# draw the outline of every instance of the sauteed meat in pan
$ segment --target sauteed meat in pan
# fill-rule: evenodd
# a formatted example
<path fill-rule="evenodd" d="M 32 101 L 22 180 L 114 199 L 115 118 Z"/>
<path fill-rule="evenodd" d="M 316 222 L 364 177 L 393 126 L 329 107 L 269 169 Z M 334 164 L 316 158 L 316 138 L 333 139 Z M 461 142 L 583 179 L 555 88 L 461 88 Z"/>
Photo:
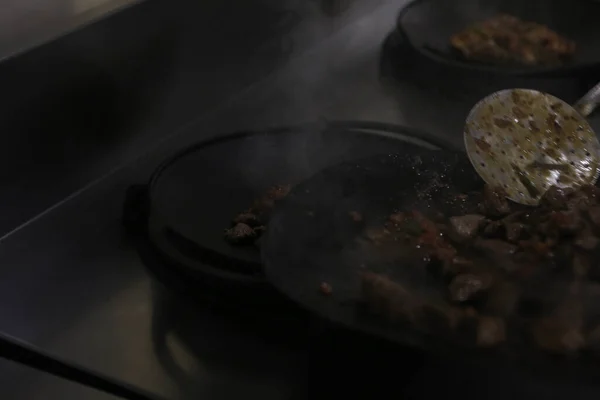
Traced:
<path fill-rule="evenodd" d="M 250 208 L 236 215 L 232 220 L 231 227 L 225 230 L 224 239 L 232 245 L 254 245 L 266 228 L 269 216 L 276 202 L 285 197 L 290 191 L 290 185 L 276 185 L 268 189 L 260 198 L 256 199 Z"/>
<path fill-rule="evenodd" d="M 508 202 L 502 190 L 486 186 L 482 192 L 468 194 L 480 207 L 467 215 L 453 216 L 425 215 L 417 211 L 397 212 L 390 215 L 382 227 L 368 228 L 364 239 L 359 240 L 362 249 L 377 254 L 377 261 L 362 268 L 361 277 L 363 302 L 369 312 L 392 323 L 405 323 L 435 335 L 445 334 L 451 338 L 485 347 L 517 342 L 532 343 L 539 348 L 554 353 L 572 352 L 578 350 L 600 351 L 600 202 L 600 189 L 595 186 L 584 186 L 576 190 L 565 190 L 554 187 L 547 191 L 538 207 L 524 206 Z M 417 270 L 429 279 L 427 286 L 435 288 L 433 295 L 412 284 L 410 279 L 394 277 L 399 272 L 406 277 L 408 268 Z"/>
<path fill-rule="evenodd" d="M 467 59 L 480 62 L 503 64 L 513 64 L 533 66 L 555 66 L 569 59 L 575 52 L 576 47 L 575 43 L 544 26 L 534 22 L 524 21 L 514 16 L 502 14 L 468 27 L 452 36 L 450 40 L 451 45 Z"/>

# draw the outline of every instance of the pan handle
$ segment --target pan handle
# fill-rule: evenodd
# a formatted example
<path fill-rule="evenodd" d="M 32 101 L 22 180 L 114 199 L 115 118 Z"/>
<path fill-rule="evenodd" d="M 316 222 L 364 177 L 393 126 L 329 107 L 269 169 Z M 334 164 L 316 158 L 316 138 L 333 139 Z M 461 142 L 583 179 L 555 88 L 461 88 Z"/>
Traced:
<path fill-rule="evenodd" d="M 575 103 L 574 107 L 581 115 L 585 117 L 589 117 L 595 110 L 600 102 L 600 82 L 592 88 L 580 99 Z"/>

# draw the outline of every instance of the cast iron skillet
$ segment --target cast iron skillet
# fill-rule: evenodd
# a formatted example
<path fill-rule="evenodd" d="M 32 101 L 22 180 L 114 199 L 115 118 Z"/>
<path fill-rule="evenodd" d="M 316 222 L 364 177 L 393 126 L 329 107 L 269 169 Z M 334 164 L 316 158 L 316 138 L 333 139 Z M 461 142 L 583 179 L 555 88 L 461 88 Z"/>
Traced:
<path fill-rule="evenodd" d="M 262 254 L 264 269 L 268 281 L 283 294 L 315 314 L 335 323 L 404 345 L 408 345 L 452 357 L 466 357 L 475 361 L 509 362 L 516 359 L 522 364 L 555 372 L 558 365 L 561 374 L 571 371 L 577 374 L 582 364 L 581 359 L 569 361 L 561 358 L 559 362 L 532 349 L 528 343 L 512 342 L 508 345 L 486 350 L 464 343 L 444 339 L 444 334 L 435 338 L 406 326 L 395 326 L 372 317 L 361 311 L 359 272 L 370 256 L 358 250 L 355 239 L 364 227 L 349 218 L 349 211 L 360 211 L 366 225 L 381 226 L 386 217 L 396 210 L 417 210 L 427 213 L 434 209 L 446 215 L 464 215 L 474 208 L 476 199 L 459 202 L 457 195 L 481 190 L 483 182 L 475 172 L 464 153 L 430 150 L 407 145 L 402 155 L 377 156 L 329 168 L 295 187 L 275 210 L 263 243 Z M 394 267 L 396 279 L 420 294 L 434 299 L 442 293 L 424 269 Z M 322 282 L 330 284 L 333 290 L 329 297 L 319 290 Z M 596 378 L 600 373 L 600 369 L 588 369 Z"/>
<path fill-rule="evenodd" d="M 223 239 L 223 231 L 237 213 L 245 209 L 270 186 L 277 184 L 292 184 L 302 181 L 323 168 L 346 161 L 401 148 L 404 142 L 413 141 L 429 148 L 449 148 L 444 142 L 419 131 L 387 124 L 364 121 L 334 121 L 268 129 L 256 132 L 242 132 L 193 145 L 184 149 L 165 160 L 153 174 L 148 185 L 149 207 L 149 230 L 153 243 L 161 248 L 162 252 L 186 266 L 186 274 L 205 276 L 210 264 L 214 272 L 227 277 L 242 276 L 246 279 L 262 278 L 260 254 L 254 246 L 233 247 Z"/>
<path fill-rule="evenodd" d="M 600 3 L 593 0 L 463 0 L 415 0 L 402 9 L 397 20 L 397 29 L 419 53 L 435 61 L 452 67 L 511 75 L 568 75 L 585 72 L 600 67 L 600 26 L 598 20 L 600 13 Z M 449 40 L 451 36 L 471 24 L 494 16 L 500 13 L 506 13 L 527 20 L 544 24 L 564 36 L 576 42 L 577 50 L 572 60 L 559 67 L 529 67 L 493 65 L 468 61 L 450 46 Z"/>

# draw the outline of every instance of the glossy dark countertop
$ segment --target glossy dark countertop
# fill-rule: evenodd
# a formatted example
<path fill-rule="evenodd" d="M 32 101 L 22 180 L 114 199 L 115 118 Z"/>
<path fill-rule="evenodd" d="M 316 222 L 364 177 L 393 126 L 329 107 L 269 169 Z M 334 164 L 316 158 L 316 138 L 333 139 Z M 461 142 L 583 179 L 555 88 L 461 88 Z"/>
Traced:
<path fill-rule="evenodd" d="M 47 210 L 0 239 L 0 329 L 66 359 L 170 399 L 235 399 L 240 398 L 303 399 L 316 390 L 310 375 L 314 365 L 302 343 L 284 348 L 273 342 L 247 333 L 244 325 L 168 295 L 148 275 L 121 226 L 121 210 L 126 189 L 130 184 L 144 182 L 157 164 L 174 151 L 197 140 L 234 130 L 324 119 L 376 120 L 402 124 L 407 113 L 418 113 L 428 99 L 415 100 L 416 109 L 402 109 L 397 101 L 405 89 L 410 101 L 415 92 L 407 87 L 392 95 L 379 80 L 380 46 L 393 26 L 395 15 L 403 1 L 382 1 L 348 23 L 333 28 L 330 22 L 322 22 L 322 39 L 312 45 L 303 32 L 288 36 L 308 45 L 291 55 L 268 45 L 247 60 L 237 82 L 217 83 L 215 73 L 227 77 L 241 70 L 230 59 L 231 49 L 211 45 L 210 37 L 195 36 L 204 46 L 188 38 L 185 45 L 200 49 L 162 58 L 167 64 L 142 74 L 132 65 L 121 78 L 133 88 L 148 86 L 127 78 L 170 83 L 148 91 L 125 90 L 126 94 L 148 100 L 135 111 L 121 112 L 134 102 L 124 101 L 115 109 L 89 109 L 82 120 L 66 122 L 50 113 L 52 131 L 60 133 L 62 126 L 68 126 L 70 135 L 54 137 L 44 135 L 38 118 L 29 118 L 25 111 L 18 117 L 34 128 L 22 130 L 20 136 L 4 137 L 5 173 L 11 168 L 10 157 L 22 171 L 7 187 L 12 194 L 1 207 L 24 203 L 22 214 L 2 213 L 4 233 L 39 211 Z M 518 376 L 511 376 L 503 386 L 480 370 L 455 370 L 445 363 L 415 364 L 415 373 L 400 389 L 411 399 L 460 392 L 463 398 L 498 398 L 539 395 L 543 398 L 565 398 L 560 384 L 548 386 L 535 382 L 524 390 Z M 65 400 L 82 398 L 83 393 L 63 391 L 48 377 L 21 368 L 0 364 L 0 383 L 7 398 L 42 398 L 46 390 Z M 164 13 L 171 31 L 201 29 L 192 23 L 180 24 L 175 16 Z M 462 134 L 459 129 L 449 128 L 432 132 L 459 145 Z M 63 153 L 41 152 L 22 136 L 28 132 L 49 148 Z M 157 10 L 152 11 L 148 30 L 162 40 L 169 37 L 152 22 Z M 166 43 L 147 50 L 169 55 L 174 47 Z M 598 394 L 590 389 L 579 388 L 573 399 Z M 157 349 L 157 332 L 167 346 L 169 357 Z M 105 127 L 121 117 L 122 134 Z M 72 46 L 87 47 L 89 42 L 74 35 Z M 30 151 L 30 160 L 19 160 L 14 150 Z M 167 66 L 178 56 L 188 59 L 176 68 Z M 180 16 L 194 20 L 197 14 L 179 9 Z M 73 134 L 91 129 L 93 139 Z M 67 105 L 86 105 L 76 96 Z M 16 109 L 1 121 L 9 128 L 9 115 L 19 115 Z M 227 31 L 223 24 L 215 22 L 210 28 Z M 161 7 L 151 0 L 139 7 Z M 450 104 L 439 101 L 430 105 L 443 108 Z M 188 81 L 190 75 L 206 76 L 202 79 Z M 432 375 L 438 376 L 436 385 L 428 384 Z M 30 162 L 38 156 L 48 164 Z M 106 88 L 99 77 L 98 91 Z M 101 101 L 96 106 L 116 103 Z M 52 104 L 51 96 L 42 104 Z M 118 136 L 106 136 L 107 130 Z M 10 106 L 8 95 L 3 101 Z"/>
<path fill-rule="evenodd" d="M 46 399 L 50 400 L 69 399 L 102 400 L 118 400 L 119 398 L 72 382 L 49 375 L 45 373 L 31 370 L 21 365 L 3 360 L 0 360 L 0 370 L 5 371 L 10 371 L 12 376 L 19 376 L 18 381 L 14 382 L 10 385 L 3 383 L 2 388 L 5 398 L 18 399 Z M 16 392 L 13 389 L 17 386 L 21 389 Z M 35 386 L 28 386 L 35 382 Z"/>

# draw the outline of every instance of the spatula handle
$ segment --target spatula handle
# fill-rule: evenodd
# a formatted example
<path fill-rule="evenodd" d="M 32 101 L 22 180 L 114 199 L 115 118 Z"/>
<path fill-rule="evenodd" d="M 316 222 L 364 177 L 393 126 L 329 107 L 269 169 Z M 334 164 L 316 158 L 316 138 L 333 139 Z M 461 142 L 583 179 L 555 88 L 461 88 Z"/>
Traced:
<path fill-rule="evenodd" d="M 580 99 L 575 103 L 574 107 L 582 116 L 587 117 L 593 113 L 597 107 L 600 100 L 600 82 L 592 88 Z"/>

